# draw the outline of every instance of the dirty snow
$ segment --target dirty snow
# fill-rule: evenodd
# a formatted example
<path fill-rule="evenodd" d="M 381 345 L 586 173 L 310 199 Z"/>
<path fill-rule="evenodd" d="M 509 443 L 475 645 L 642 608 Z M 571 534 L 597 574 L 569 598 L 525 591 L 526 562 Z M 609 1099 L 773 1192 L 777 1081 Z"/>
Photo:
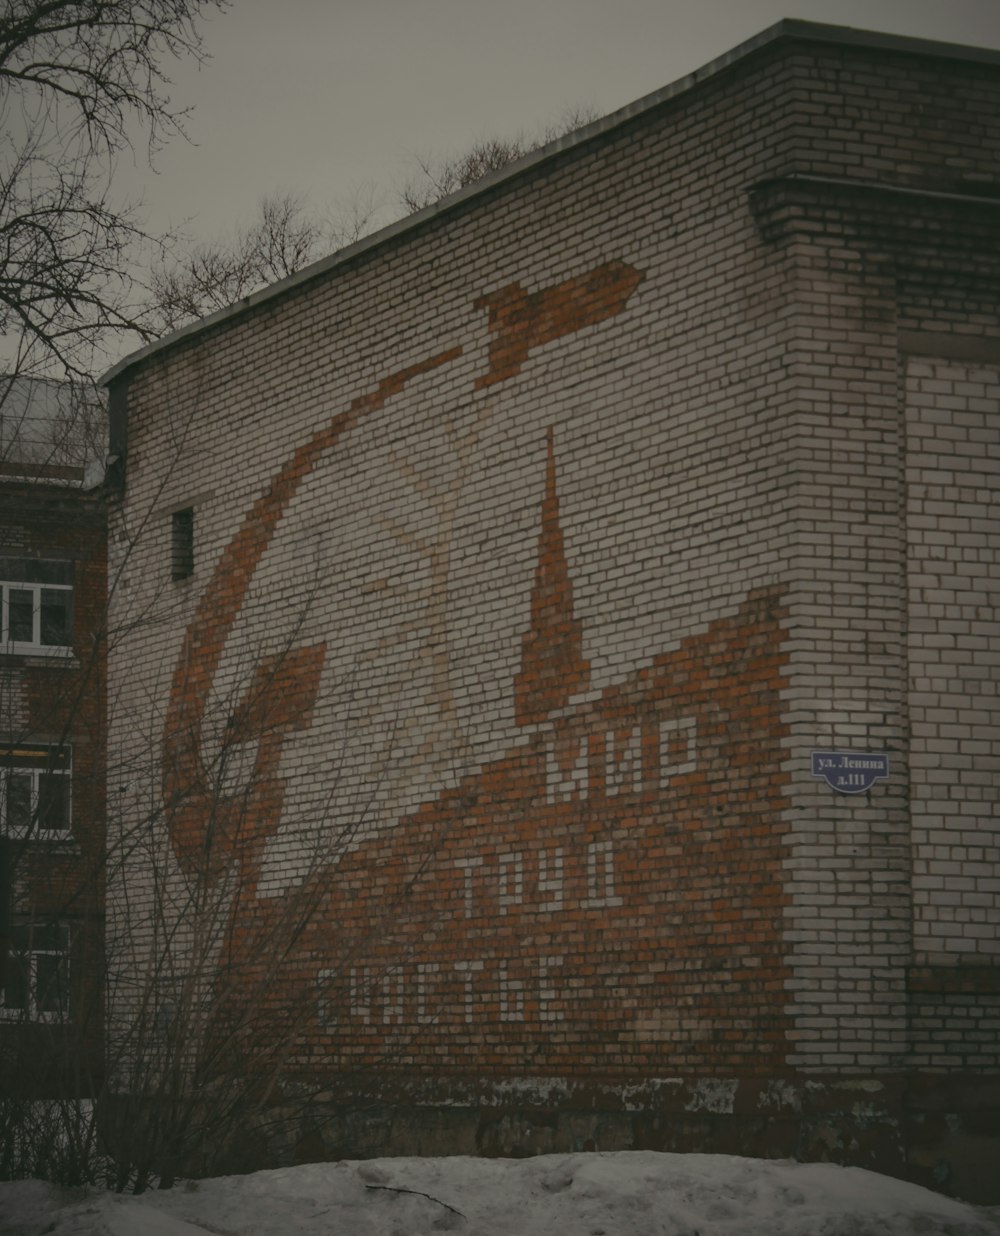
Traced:
<path fill-rule="evenodd" d="M 181 1184 L 174 1190 L 121 1197 L 96 1191 L 67 1190 L 36 1181 L 0 1183 L 0 1236 L 234 1236 L 436 1236 L 440 1233 L 475 1236 L 998 1236 L 1000 1209 L 976 1208 L 900 1181 L 855 1168 L 710 1155 L 619 1152 L 543 1156 L 521 1160 L 461 1158 L 401 1158 L 313 1165 Z"/>

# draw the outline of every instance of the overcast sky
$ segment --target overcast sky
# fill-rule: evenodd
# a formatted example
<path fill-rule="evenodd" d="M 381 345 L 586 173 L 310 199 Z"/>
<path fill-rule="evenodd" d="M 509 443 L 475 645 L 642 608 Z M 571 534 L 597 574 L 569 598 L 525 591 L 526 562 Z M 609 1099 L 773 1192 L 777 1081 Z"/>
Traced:
<path fill-rule="evenodd" d="M 129 172 L 130 186 L 142 194 L 150 227 L 160 232 L 189 220 L 189 232 L 207 240 L 252 217 L 257 199 L 278 189 L 302 192 L 321 210 L 368 184 L 389 192 L 413 171 L 416 157 L 458 152 L 479 138 L 536 129 L 577 105 L 605 114 L 683 76 L 786 16 L 974 45 L 1000 47 L 1000 0 L 239 0 L 205 25 L 207 65 L 179 64 L 173 73 L 175 102 L 193 108 L 188 127 L 192 144 L 175 141 L 157 157 L 158 174 Z"/>

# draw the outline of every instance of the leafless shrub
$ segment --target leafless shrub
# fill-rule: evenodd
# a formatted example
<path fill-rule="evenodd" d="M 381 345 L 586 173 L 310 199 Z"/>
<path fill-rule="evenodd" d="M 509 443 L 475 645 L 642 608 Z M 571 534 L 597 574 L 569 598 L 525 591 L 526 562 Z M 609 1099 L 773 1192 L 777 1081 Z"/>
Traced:
<path fill-rule="evenodd" d="M 568 112 L 558 121 L 532 136 L 521 134 L 505 138 L 491 137 L 480 140 L 463 154 L 436 159 L 418 158 L 418 173 L 404 185 L 400 192 L 401 201 L 407 212 L 415 212 L 431 205 L 442 198 L 478 182 L 491 173 L 501 170 L 525 155 L 593 121 L 598 116 L 592 109 L 580 107 Z"/>

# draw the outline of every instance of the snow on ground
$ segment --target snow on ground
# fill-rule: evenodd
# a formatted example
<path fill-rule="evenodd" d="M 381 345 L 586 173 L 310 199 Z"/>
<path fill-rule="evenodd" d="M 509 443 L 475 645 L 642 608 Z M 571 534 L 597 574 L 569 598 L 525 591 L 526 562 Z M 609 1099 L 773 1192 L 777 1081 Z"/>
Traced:
<path fill-rule="evenodd" d="M 998 1236 L 1000 1210 L 971 1207 L 918 1187 L 860 1169 L 712 1155 L 622 1152 L 540 1156 L 532 1159 L 404 1158 L 313 1165 L 181 1184 L 174 1190 L 121 1197 L 92 1190 L 65 1190 L 36 1181 L 0 1184 L 0 1236 L 234 1236 L 437 1236 L 441 1233 L 474 1236 Z"/>

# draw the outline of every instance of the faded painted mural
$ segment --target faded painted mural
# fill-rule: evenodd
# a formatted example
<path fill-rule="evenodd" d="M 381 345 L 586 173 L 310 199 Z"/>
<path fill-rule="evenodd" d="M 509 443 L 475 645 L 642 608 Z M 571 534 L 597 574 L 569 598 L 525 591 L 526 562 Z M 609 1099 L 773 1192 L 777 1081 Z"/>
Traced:
<path fill-rule="evenodd" d="M 996 58 L 790 24 L 492 180 L 124 362 L 108 377 L 127 436 L 114 550 L 113 740 L 124 767 L 117 818 L 134 851 L 121 877 L 127 974 L 144 975 L 163 935 L 181 956 L 164 987 L 207 1002 L 213 1065 L 273 1078 L 339 1076 L 323 1099 L 345 1124 L 322 1153 L 426 1151 L 425 1134 L 446 1148 L 504 1153 L 608 1144 L 832 1157 L 934 1180 L 993 1178 L 996 1050 L 996 847 L 990 845 L 989 742 L 990 475 L 997 402 L 996 211 L 981 187 L 996 168 Z M 815 751 L 892 768 L 870 791 L 845 796 L 809 773 Z M 176 515 L 196 530 L 190 576 L 173 576 L 170 533 Z M 353 1121 L 373 1101 L 402 1114 L 398 1136 Z"/>
<path fill-rule="evenodd" d="M 780 839 L 776 823 L 782 804 L 781 721 L 783 610 L 776 590 L 762 589 L 668 653 L 651 652 L 615 685 L 593 690 L 559 516 L 558 447 L 552 427 L 538 446 L 538 540 L 519 669 L 508 688 L 520 737 L 503 756 L 478 767 L 462 743 L 447 672 L 447 534 L 437 547 L 388 522 L 382 530 L 425 556 L 429 569 L 420 623 L 440 628 L 429 642 L 443 657 L 431 670 L 434 718 L 422 755 L 429 767 L 460 769 L 419 807 L 373 833 L 365 832 L 277 896 L 260 878 L 269 845 L 280 835 L 285 781 L 279 770 L 286 738 L 311 726 L 327 643 L 291 647 L 257 665 L 247 693 L 228 719 L 229 742 L 252 747 L 252 769 L 240 789 L 222 800 L 201 756 L 202 724 L 214 677 L 258 565 L 296 492 L 319 460 L 416 377 L 446 366 L 461 353 L 454 347 L 386 378 L 298 449 L 246 515 L 198 603 L 176 667 L 164 735 L 162 788 L 175 855 L 191 880 L 240 872 L 221 964 L 250 976 L 261 967 L 291 901 L 310 910 L 271 987 L 275 1008 L 308 1005 L 314 1011 L 299 1037 L 299 1060 L 341 1067 L 389 1062 L 471 1070 L 646 1069 L 665 1066 L 775 1067 L 783 1058 Z M 516 284 L 475 303 L 490 311 L 490 369 L 476 387 L 498 383 L 516 373 L 532 348 L 620 313 L 642 279 L 638 271 L 613 261 L 582 277 L 528 296 Z M 474 434 L 450 437 L 458 463 L 479 444 Z M 420 489 L 420 470 L 397 458 L 400 483 Z M 435 507 L 446 532 L 454 504 Z"/>

